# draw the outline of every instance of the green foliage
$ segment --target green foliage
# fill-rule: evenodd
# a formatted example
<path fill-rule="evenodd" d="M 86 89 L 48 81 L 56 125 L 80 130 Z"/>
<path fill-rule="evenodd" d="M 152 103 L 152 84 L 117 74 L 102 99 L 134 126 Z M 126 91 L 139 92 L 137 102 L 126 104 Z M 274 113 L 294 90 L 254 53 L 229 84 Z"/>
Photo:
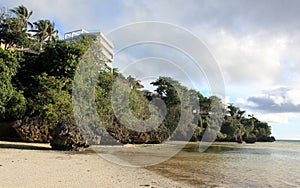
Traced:
<path fill-rule="evenodd" d="M 85 51 L 89 48 L 90 48 L 93 43 L 94 45 L 95 40 L 94 42 L 94 36 L 90 35 L 81 35 L 77 37 L 76 40 L 69 40 L 69 43 L 73 43 L 75 45 L 79 45 L 82 49 L 83 47 Z"/>
<path fill-rule="evenodd" d="M 231 117 L 234 117 L 236 119 L 241 119 L 245 112 L 245 111 L 240 110 L 237 106 L 236 108 L 233 104 L 231 104 L 228 106 L 228 110 L 230 111 L 228 111 Z"/>
<path fill-rule="evenodd" d="M 150 116 L 150 112 L 148 107 L 149 103 L 149 102 L 145 97 L 141 91 L 137 90 L 131 90 L 129 98 L 131 112 L 132 110 L 133 114 L 137 119 L 144 120 L 148 119 Z"/>
<path fill-rule="evenodd" d="M 0 120 L 8 119 L 6 120 L 16 119 L 20 117 L 24 114 L 26 107 L 25 108 L 26 101 L 23 95 L 22 96 L 22 91 L 17 90 L 11 83 L 12 77 L 16 74 L 19 67 L 18 61 L 22 61 L 22 60 L 19 53 L 7 51 L 0 49 Z"/>
<path fill-rule="evenodd" d="M 21 6 L 15 7 L 16 8 L 9 10 L 16 15 L 19 19 L 21 23 L 22 29 L 26 31 L 28 26 L 28 25 L 32 27 L 33 27 L 32 23 L 27 20 L 31 17 L 31 16 L 33 12 L 28 10 L 24 5 L 19 5 Z"/>
<path fill-rule="evenodd" d="M 85 52 L 87 50 L 83 46 L 75 44 L 76 43 L 69 44 L 64 41 L 58 41 L 56 42 L 51 42 L 45 47 L 44 52 L 40 54 L 38 61 L 38 65 L 37 65 L 41 72 L 45 72 L 50 75 L 59 77 L 64 78 L 68 78 L 73 79 L 77 67 L 80 60 L 82 56 Z"/>
<path fill-rule="evenodd" d="M 112 123 L 114 114 L 113 109 L 111 102 L 111 97 L 113 84 L 116 80 L 116 76 L 108 72 L 102 70 L 99 75 L 99 80 L 96 86 L 95 91 L 95 100 L 97 108 L 97 111 L 99 115 L 103 125 L 111 124 Z"/>
<path fill-rule="evenodd" d="M 180 99 L 178 94 L 177 91 L 184 88 L 182 86 L 178 81 L 173 80 L 172 78 L 166 77 L 159 77 L 157 81 L 150 83 L 154 86 L 157 86 L 156 90 L 155 90 L 159 96 L 163 98 L 167 105 L 175 105 L 180 103 Z M 184 89 L 186 89 L 185 87 Z"/>
<path fill-rule="evenodd" d="M 15 17 L 12 17 L 10 13 L 5 10 L 7 9 L 3 8 L 0 13 L 0 44 L 4 44 L 6 46 L 3 48 L 7 49 L 11 48 L 14 46 L 18 47 L 22 47 L 28 45 L 29 41 L 28 35 L 25 29 L 24 28 L 24 23 L 19 19 Z"/>
<path fill-rule="evenodd" d="M 211 99 L 203 96 L 200 92 L 197 92 L 198 100 L 199 100 L 200 110 L 201 114 L 208 114 L 211 108 Z"/>
<path fill-rule="evenodd" d="M 34 98 L 40 88 L 40 84 L 37 79 L 38 76 L 44 74 L 44 73 L 49 76 L 53 76 L 65 83 L 63 88 L 71 94 L 72 85 L 72 81 L 74 77 L 75 73 L 77 67 L 81 57 L 84 53 L 86 49 L 83 46 L 75 44 L 69 44 L 63 41 L 57 41 L 48 43 L 44 51 L 38 56 L 28 54 L 24 55 L 25 61 L 20 64 L 21 67 L 14 81 L 16 85 L 24 90 L 24 94 L 26 98 Z"/>
<path fill-rule="evenodd" d="M 40 50 L 40 52 L 43 48 L 43 45 L 44 41 L 48 40 L 51 41 L 55 41 L 57 37 L 58 30 L 55 29 L 55 23 L 54 23 L 49 20 L 39 20 L 33 23 L 35 29 L 29 31 L 36 33 L 33 35 L 37 40 L 39 44 Z"/>
<path fill-rule="evenodd" d="M 245 132 L 244 137 L 254 136 L 259 139 L 264 139 L 262 138 L 269 137 L 271 134 L 271 128 L 266 122 L 262 122 L 260 121 L 252 115 L 251 114 L 250 118 L 243 118 L 241 121 L 241 122 L 245 127 Z"/>
<path fill-rule="evenodd" d="M 20 61 L 20 68 L 16 75 L 13 79 L 13 83 L 20 89 L 22 89 L 27 100 L 26 107 L 26 112 L 23 116 L 35 117 L 38 116 L 46 122 L 51 129 L 59 120 L 67 120 L 73 118 L 72 99 L 71 95 L 72 93 L 72 85 L 76 69 L 81 59 L 87 48 L 80 43 L 67 43 L 64 41 L 57 41 L 53 42 L 48 42 L 45 47 L 44 51 L 39 56 L 28 54 L 23 54 L 24 61 Z"/>
<path fill-rule="evenodd" d="M 227 141 L 235 141 L 239 135 L 240 134 L 240 130 L 244 127 L 243 126 L 239 121 L 235 120 L 225 120 L 223 123 L 221 128 L 221 132 L 225 135 L 227 136 L 224 138 L 223 139 Z"/>
<path fill-rule="evenodd" d="M 23 50 L 23 48 L 27 49 L 30 48 L 30 50 L 34 52 L 35 50 L 42 51 L 45 41 L 55 41 L 58 37 L 58 30 L 55 29 L 55 23 L 48 20 L 40 20 L 36 21 L 32 24 L 29 20 L 33 13 L 33 12 L 28 10 L 25 6 L 21 5 L 7 11 L 6 8 L 2 8 L 0 12 L 0 44 L 4 44 L 4 49 L 10 49 L 10 48 L 19 50 L 19 49 Z M 32 27 L 28 30 L 28 26 Z"/>
<path fill-rule="evenodd" d="M 245 112 L 232 104 L 231 103 L 228 107 L 227 115 L 225 116 L 225 120 L 222 125 L 221 132 L 225 134 L 227 136 L 224 138 L 220 140 L 231 141 L 235 141 L 250 138 L 255 138 L 258 140 L 264 140 L 271 135 L 271 129 L 269 125 L 265 122 L 260 121 L 252 115 L 248 115 L 248 117 L 244 116 Z"/>
<path fill-rule="evenodd" d="M 160 77 L 155 81 L 151 83 L 151 84 L 157 87 L 155 91 L 157 92 L 157 96 L 163 100 L 166 104 L 167 112 L 164 120 L 162 126 L 165 130 L 169 131 L 166 133 L 171 136 L 172 139 L 189 140 L 193 135 L 197 137 L 198 132 L 194 133 L 197 122 L 196 117 L 192 113 L 194 109 L 198 106 L 198 102 L 197 93 L 193 90 L 189 90 L 184 86 L 177 81 L 169 77 Z M 199 129 L 203 130 L 201 127 Z"/>
<path fill-rule="evenodd" d="M 32 106 L 34 114 L 42 118 L 48 122 L 48 126 L 51 128 L 56 125 L 58 121 L 66 121 L 72 118 L 72 111 L 73 113 L 72 105 L 71 96 L 68 91 L 64 90 L 66 83 L 61 80 L 53 76 L 49 76 L 45 73 L 42 74 L 36 77 L 36 78 L 39 83 L 39 89 L 33 100 L 28 103 L 29 106 Z"/>

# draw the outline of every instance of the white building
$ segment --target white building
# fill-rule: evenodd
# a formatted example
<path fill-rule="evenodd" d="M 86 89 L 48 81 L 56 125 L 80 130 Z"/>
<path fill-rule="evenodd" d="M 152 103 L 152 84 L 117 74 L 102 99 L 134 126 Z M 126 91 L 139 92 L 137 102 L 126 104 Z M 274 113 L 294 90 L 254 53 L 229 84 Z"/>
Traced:
<path fill-rule="evenodd" d="M 91 33 L 83 29 L 78 29 L 80 30 L 75 30 L 64 34 L 64 40 L 75 40 L 80 36 L 88 35 L 89 36 L 93 36 L 94 41 L 100 44 L 100 50 L 105 58 L 106 61 L 111 63 L 113 60 L 114 55 L 113 52 L 113 44 L 105 37 L 103 33 L 99 32 L 91 32 Z M 111 66 L 106 64 L 107 68 L 109 68 L 111 71 L 112 67 Z"/>

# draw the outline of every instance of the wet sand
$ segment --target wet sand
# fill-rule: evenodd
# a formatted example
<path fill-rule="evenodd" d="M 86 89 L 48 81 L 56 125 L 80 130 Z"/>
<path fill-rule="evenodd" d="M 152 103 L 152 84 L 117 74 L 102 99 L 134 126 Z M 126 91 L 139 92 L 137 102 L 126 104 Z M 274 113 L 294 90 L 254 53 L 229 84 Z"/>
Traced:
<path fill-rule="evenodd" d="M 168 187 L 191 187 L 167 178 L 145 169 L 146 168 L 135 168 L 122 166 L 106 161 L 94 152 L 73 152 L 55 151 L 51 150 L 49 144 L 40 144 L 9 142 L 4 142 L 0 141 L 0 187 L 8 187 L 12 188 L 17 187 L 80 187 L 95 187 L 112 188 L 117 187 L 132 188 L 155 187 L 153 188 Z"/>

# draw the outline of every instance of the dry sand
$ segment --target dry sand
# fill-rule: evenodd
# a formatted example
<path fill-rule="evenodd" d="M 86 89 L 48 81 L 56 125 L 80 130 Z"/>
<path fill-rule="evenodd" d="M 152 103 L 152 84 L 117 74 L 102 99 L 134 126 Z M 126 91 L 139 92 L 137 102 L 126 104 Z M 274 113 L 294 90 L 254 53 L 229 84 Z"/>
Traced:
<path fill-rule="evenodd" d="M 142 168 L 135 168 L 120 166 L 105 160 L 95 153 L 83 153 L 56 151 L 50 150 L 50 144 L 34 144 L 10 142 L 4 142 L 0 141 L 0 187 L 7 188 L 31 187 L 82 187 L 113 188 L 128 188 L 134 188 L 153 187 L 157 188 L 164 187 L 191 187 L 166 178 Z"/>

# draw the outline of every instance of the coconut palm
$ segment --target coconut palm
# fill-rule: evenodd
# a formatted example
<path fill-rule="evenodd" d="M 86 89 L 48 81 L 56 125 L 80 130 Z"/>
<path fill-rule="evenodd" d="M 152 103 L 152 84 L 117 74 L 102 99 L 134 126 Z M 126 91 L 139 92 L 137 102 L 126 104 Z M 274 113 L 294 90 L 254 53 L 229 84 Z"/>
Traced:
<path fill-rule="evenodd" d="M 3 7 L 0 11 L 0 43 L 4 44 L 4 49 L 8 49 L 12 47 L 23 47 L 23 46 L 28 44 L 28 35 L 25 29 L 24 30 L 24 25 L 21 20 L 17 17 L 11 17 L 11 14 L 4 8 Z"/>
<path fill-rule="evenodd" d="M 48 27 L 47 31 L 48 35 L 48 40 L 55 41 L 58 33 L 58 30 L 55 29 L 55 24 L 53 21 L 52 23 L 48 23 Z"/>
<path fill-rule="evenodd" d="M 16 8 L 9 10 L 17 16 L 17 18 L 19 18 L 22 24 L 23 28 L 23 29 L 27 30 L 28 24 L 32 29 L 33 25 L 32 23 L 28 21 L 31 16 L 33 12 L 28 10 L 24 5 L 19 5 L 21 6 L 15 7 Z"/>
<path fill-rule="evenodd" d="M 34 36 L 37 38 L 39 43 L 40 49 L 41 50 L 43 45 L 44 39 L 45 41 L 48 36 L 47 31 L 48 27 L 48 23 L 47 20 L 40 20 L 38 21 L 33 23 L 35 27 L 35 29 L 33 30 L 29 30 L 35 32 Z"/>
<path fill-rule="evenodd" d="M 130 75 L 126 78 L 128 83 L 128 84 L 130 88 L 135 89 L 139 89 L 145 87 L 140 83 L 141 81 L 140 80 L 136 80 L 135 78 Z"/>
<path fill-rule="evenodd" d="M 35 29 L 29 31 L 35 32 L 34 36 L 37 38 L 40 46 L 40 50 L 42 50 L 43 42 L 46 40 L 55 40 L 55 37 L 58 32 L 55 28 L 55 24 L 53 22 L 52 24 L 50 20 L 38 20 L 38 21 L 33 23 L 35 27 Z"/>

